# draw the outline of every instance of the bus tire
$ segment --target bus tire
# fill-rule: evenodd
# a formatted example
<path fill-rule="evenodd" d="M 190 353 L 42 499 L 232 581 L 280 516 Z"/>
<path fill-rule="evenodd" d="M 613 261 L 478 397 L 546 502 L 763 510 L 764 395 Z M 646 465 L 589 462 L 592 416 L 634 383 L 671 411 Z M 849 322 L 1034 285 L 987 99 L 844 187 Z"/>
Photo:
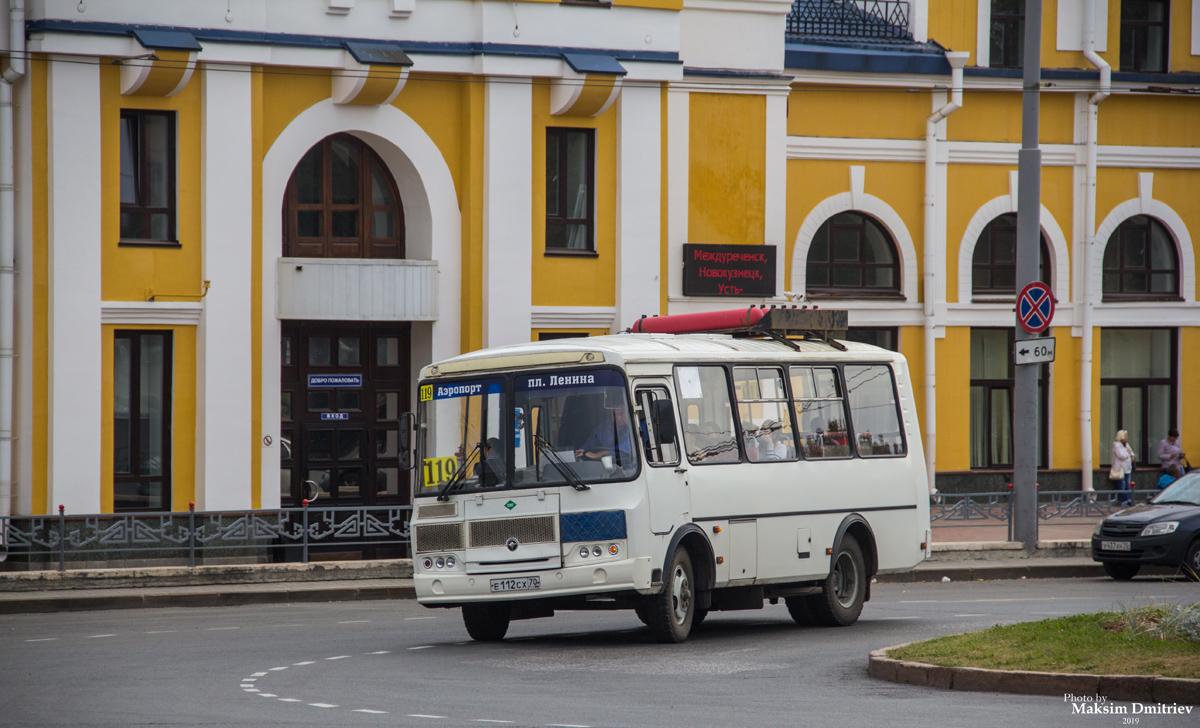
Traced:
<path fill-rule="evenodd" d="M 652 597 L 648 602 L 647 615 L 649 619 L 648 625 L 656 641 L 663 643 L 680 643 L 686 640 L 692 628 L 696 610 L 694 586 L 695 582 L 690 556 L 685 548 L 677 547 L 666 575 L 663 593 Z"/>
<path fill-rule="evenodd" d="M 636 605 L 634 609 L 635 613 L 639 619 L 644 625 L 649 626 L 650 624 L 650 619 L 649 615 L 650 605 L 649 600 Z"/>
<path fill-rule="evenodd" d="M 785 597 L 785 603 L 789 613 L 797 625 L 802 626 L 810 626 L 817 623 L 810 605 L 813 599 L 813 596 L 796 596 L 794 597 Z"/>
<path fill-rule="evenodd" d="M 462 607 L 462 613 L 465 626 L 471 638 L 476 641 L 487 642 L 500 641 L 505 637 L 511 618 L 511 604 L 502 602 L 500 603 L 489 603 L 467 604 Z"/>
<path fill-rule="evenodd" d="M 818 623 L 825 626 L 848 626 L 857 621 L 863 608 L 867 579 L 865 563 L 860 546 L 852 536 L 846 535 L 843 539 L 834 557 L 830 573 L 825 582 L 823 593 L 812 596 L 810 606 Z"/>

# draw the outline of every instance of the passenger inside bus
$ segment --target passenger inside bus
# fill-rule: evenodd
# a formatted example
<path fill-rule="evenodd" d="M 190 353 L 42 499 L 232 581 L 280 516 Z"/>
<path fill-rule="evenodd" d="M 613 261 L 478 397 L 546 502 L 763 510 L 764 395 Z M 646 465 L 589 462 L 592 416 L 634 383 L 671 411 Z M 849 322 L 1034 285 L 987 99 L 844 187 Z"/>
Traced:
<path fill-rule="evenodd" d="M 635 463 L 634 451 L 626 406 L 622 403 L 607 412 L 611 412 L 611 417 L 601 417 L 593 431 L 575 452 L 576 459 L 597 461 L 606 456 L 612 456 L 616 466 L 626 469 L 633 467 Z"/>

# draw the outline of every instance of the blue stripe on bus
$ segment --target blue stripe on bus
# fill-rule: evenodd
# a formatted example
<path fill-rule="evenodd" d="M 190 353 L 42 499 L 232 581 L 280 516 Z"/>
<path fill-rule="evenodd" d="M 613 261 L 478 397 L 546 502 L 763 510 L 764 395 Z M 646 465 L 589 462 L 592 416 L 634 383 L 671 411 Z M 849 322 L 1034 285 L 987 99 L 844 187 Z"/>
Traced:
<path fill-rule="evenodd" d="M 627 538 L 626 518 L 623 510 L 565 514 L 560 515 L 560 534 L 562 543 L 585 541 L 618 540 Z"/>

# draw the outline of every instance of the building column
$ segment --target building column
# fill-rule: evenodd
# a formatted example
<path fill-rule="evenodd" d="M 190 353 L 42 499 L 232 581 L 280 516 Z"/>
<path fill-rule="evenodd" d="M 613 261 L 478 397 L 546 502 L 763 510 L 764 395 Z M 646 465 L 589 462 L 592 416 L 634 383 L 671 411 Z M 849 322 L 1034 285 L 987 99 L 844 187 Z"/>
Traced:
<path fill-rule="evenodd" d="M 483 199 L 483 346 L 488 347 L 529 342 L 532 328 L 532 85 L 528 78 L 488 79 L 485 86 Z"/>
<path fill-rule="evenodd" d="M 252 426 L 254 411 L 252 359 L 246 354 L 252 350 L 252 179 L 251 76 L 239 69 L 208 65 L 201 74 L 203 127 L 202 152 L 203 278 L 212 284 L 205 298 L 197 335 L 197 401 L 196 504 L 198 510 L 244 510 L 253 507 L 253 447 L 259 447 Z M 263 484 L 263 507 L 278 506 L 278 484 Z"/>
<path fill-rule="evenodd" d="M 784 86 L 782 90 L 766 94 L 766 150 L 764 204 L 764 244 L 776 247 L 776 279 L 775 296 L 782 296 L 789 284 L 786 275 L 787 252 L 786 229 L 787 201 L 787 130 L 788 88 Z"/>
<path fill-rule="evenodd" d="M 652 316 L 659 313 L 661 182 L 661 89 L 656 86 L 627 85 L 621 90 L 617 105 L 616 299 L 617 309 L 612 331 L 618 332 L 630 326 L 642 315 Z"/>
<path fill-rule="evenodd" d="M 101 127 L 99 58 L 53 57 L 46 67 L 48 75 L 48 286 L 49 349 L 48 354 L 48 510 L 55 513 L 61 504 L 68 514 L 99 513 L 101 506 L 101 425 L 107 417 L 111 425 L 112 412 L 102 413 L 101 247 Z"/>
<path fill-rule="evenodd" d="M 668 299 L 682 296 L 683 286 L 683 246 L 688 242 L 689 212 L 690 134 L 690 91 L 671 88 L 667 96 L 668 131 L 667 138 L 667 176 L 668 180 L 667 203 L 667 240 L 668 258 L 665 269 L 668 279 Z M 663 311 L 666 315 L 672 311 Z"/>

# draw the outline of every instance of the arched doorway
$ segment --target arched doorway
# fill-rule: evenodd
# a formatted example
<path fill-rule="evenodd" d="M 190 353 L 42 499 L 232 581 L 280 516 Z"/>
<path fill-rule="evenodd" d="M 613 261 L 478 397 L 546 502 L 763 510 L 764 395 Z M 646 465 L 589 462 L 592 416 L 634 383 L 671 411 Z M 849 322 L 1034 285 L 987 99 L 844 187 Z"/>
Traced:
<path fill-rule="evenodd" d="M 299 506 L 305 498 L 319 506 L 393 505 L 409 501 L 408 473 L 399 468 L 399 415 L 410 409 L 410 322 L 378 321 L 285 320 L 282 325 L 280 345 L 281 401 L 280 505 Z M 294 168 L 285 191 L 282 215 L 282 251 L 284 258 L 396 260 L 405 257 L 404 207 L 394 179 L 379 155 L 364 141 L 347 134 L 334 134 L 313 145 Z"/>

